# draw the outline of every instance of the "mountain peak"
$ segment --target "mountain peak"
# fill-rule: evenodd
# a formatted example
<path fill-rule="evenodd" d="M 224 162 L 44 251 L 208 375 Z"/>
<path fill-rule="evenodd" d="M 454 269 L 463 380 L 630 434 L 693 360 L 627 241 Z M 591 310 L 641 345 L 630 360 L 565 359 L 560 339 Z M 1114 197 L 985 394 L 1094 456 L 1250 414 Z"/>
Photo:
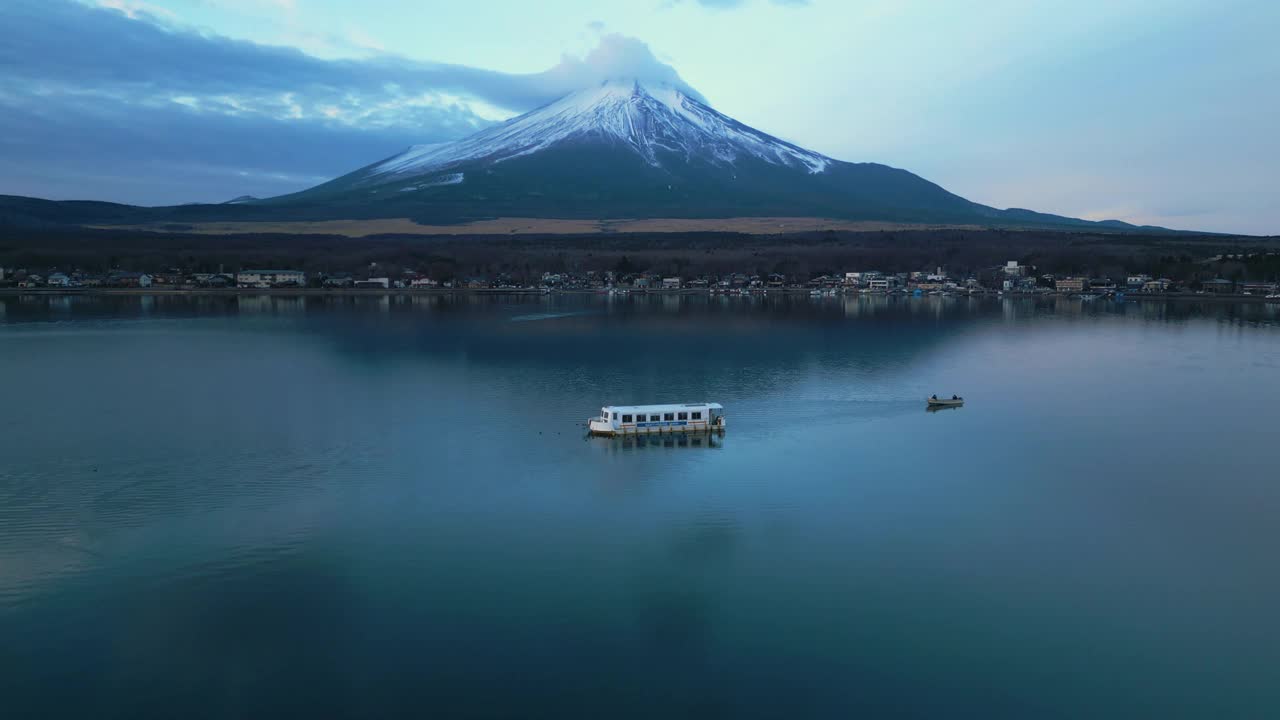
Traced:
<path fill-rule="evenodd" d="M 803 149 L 746 126 L 718 112 L 686 90 L 682 83 L 639 77 L 618 76 L 605 79 L 544 106 L 463 139 L 448 143 L 415 146 L 368 169 L 363 182 L 377 184 L 420 174 L 435 173 L 463 163 L 480 162 L 491 165 L 534 154 L 563 143 L 607 143 L 630 149 L 651 166 L 659 169 L 672 162 L 685 163 L 697 162 L 729 168 L 744 157 L 813 173 L 823 173 L 832 161 L 827 157 Z"/>

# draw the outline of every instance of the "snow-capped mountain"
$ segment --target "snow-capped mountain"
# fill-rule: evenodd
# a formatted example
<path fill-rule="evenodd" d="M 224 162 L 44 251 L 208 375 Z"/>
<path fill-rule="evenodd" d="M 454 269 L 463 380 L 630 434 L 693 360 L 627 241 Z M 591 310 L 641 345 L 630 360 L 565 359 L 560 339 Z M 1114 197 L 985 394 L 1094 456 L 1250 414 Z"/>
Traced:
<path fill-rule="evenodd" d="M 823 172 L 832 161 L 822 155 L 805 150 L 745 126 L 667 84 L 654 85 L 632 80 L 613 80 L 573 93 L 551 104 L 456 142 L 415 146 L 370 168 L 366 176 L 369 181 L 384 181 L 408 175 L 419 175 L 445 169 L 462 162 L 483 160 L 493 164 L 544 151 L 559 143 L 583 140 L 612 142 L 631 150 L 652 167 L 663 167 L 664 159 L 688 162 L 698 159 L 730 167 L 741 157 L 755 158 L 768 163 L 802 169 L 812 173 Z"/>
<path fill-rule="evenodd" d="M 1060 225 L 1086 222 L 1019 210 L 998 210 L 969 201 L 907 171 L 879 164 L 842 162 L 758 131 L 713 109 L 696 92 L 677 81 L 627 78 L 601 81 L 531 111 L 457 141 L 418 146 L 311 189 L 256 204 L 265 212 L 269 207 L 293 217 L 406 217 L 425 222 L 454 222 L 487 217 L 609 218 L 822 217 L 903 222 Z"/>

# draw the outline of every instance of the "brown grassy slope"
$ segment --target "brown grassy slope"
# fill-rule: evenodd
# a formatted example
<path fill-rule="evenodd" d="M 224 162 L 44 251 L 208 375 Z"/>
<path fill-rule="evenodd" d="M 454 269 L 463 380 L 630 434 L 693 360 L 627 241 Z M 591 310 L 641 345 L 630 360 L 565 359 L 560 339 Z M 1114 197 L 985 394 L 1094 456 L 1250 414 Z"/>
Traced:
<path fill-rule="evenodd" d="M 422 225 L 406 218 L 390 219 L 281 222 L 223 222 L 195 223 L 181 227 L 183 232 L 199 234 L 316 234 L 361 237 L 373 235 L 512 235 L 525 234 L 548 235 L 579 235 L 609 233 L 655 233 L 720 232 L 760 235 L 833 230 L 853 232 L 940 229 L 978 229 L 971 226 L 950 226 L 795 217 L 744 217 L 717 219 L 624 219 L 602 220 L 519 218 L 499 218 L 452 225 Z M 112 226 L 111 229 L 165 230 L 165 225 Z"/>

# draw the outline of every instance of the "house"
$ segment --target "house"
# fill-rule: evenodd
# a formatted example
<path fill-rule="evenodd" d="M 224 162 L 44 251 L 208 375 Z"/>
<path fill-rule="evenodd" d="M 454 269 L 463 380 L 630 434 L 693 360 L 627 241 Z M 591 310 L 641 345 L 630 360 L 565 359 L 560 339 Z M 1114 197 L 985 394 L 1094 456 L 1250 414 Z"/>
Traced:
<path fill-rule="evenodd" d="M 1142 293 L 1162 293 L 1167 291 L 1172 284 L 1171 280 L 1163 278 L 1159 279 L 1149 280 L 1142 285 Z"/>
<path fill-rule="evenodd" d="M 416 278 L 411 281 L 410 286 L 413 289 L 431 289 L 439 286 L 439 282 L 429 278 Z"/>
<path fill-rule="evenodd" d="M 678 289 L 682 288 L 682 279 L 678 277 L 667 277 L 662 280 L 662 286 L 663 290 Z"/>
<path fill-rule="evenodd" d="M 1263 282 L 1243 282 L 1238 284 L 1238 290 L 1241 294 L 1258 295 L 1268 295 L 1277 292 L 1277 285 L 1273 283 Z"/>
<path fill-rule="evenodd" d="M 114 272 L 109 275 L 106 281 L 106 284 L 113 287 L 122 287 L 129 288 L 133 287 L 142 288 L 149 288 L 152 284 L 152 278 L 149 274 L 138 272 Z"/>
<path fill-rule="evenodd" d="M 1117 287 L 1116 283 L 1108 278 L 1097 278 L 1088 280 L 1089 289 L 1097 291 L 1104 292 L 1116 291 Z"/>
<path fill-rule="evenodd" d="M 296 286 L 300 287 L 306 285 L 306 276 L 304 272 L 296 270 L 242 270 L 235 275 L 236 286 L 243 288 L 266 288 Z"/>
<path fill-rule="evenodd" d="M 1055 280 L 1055 289 L 1059 292 L 1083 292 L 1087 284 L 1085 278 L 1071 277 L 1061 278 Z"/>
<path fill-rule="evenodd" d="M 1230 294 L 1235 292 L 1235 282 L 1224 279 L 1214 279 L 1202 282 L 1202 288 L 1204 292 L 1212 294 Z"/>
<path fill-rule="evenodd" d="M 1026 266 L 1020 266 L 1016 260 L 1012 260 L 1006 262 L 1002 269 L 1004 275 L 1008 277 L 1020 277 L 1026 274 Z"/>
<path fill-rule="evenodd" d="M 1144 285 L 1152 280 L 1151 276 L 1146 274 L 1132 274 L 1127 276 L 1126 281 L 1127 288 L 1142 288 Z"/>
<path fill-rule="evenodd" d="M 70 276 L 60 272 L 49 275 L 46 280 L 46 285 L 52 287 L 69 287 L 71 284 Z"/>
<path fill-rule="evenodd" d="M 152 275 L 152 286 L 159 285 L 170 286 L 181 285 L 183 282 L 183 275 L 179 272 L 166 272 L 162 273 L 156 273 Z"/>
<path fill-rule="evenodd" d="M 867 288 L 874 292 L 886 292 L 890 290 L 891 282 L 888 278 L 879 277 L 867 280 Z"/>
<path fill-rule="evenodd" d="M 338 288 L 348 288 L 353 286 L 355 282 L 353 276 L 349 273 L 333 273 L 325 276 L 322 281 L 323 287 Z"/>
<path fill-rule="evenodd" d="M 360 288 L 369 288 L 390 289 L 390 280 L 386 277 L 379 277 L 377 278 L 370 278 L 363 280 L 356 281 L 353 287 Z"/>
<path fill-rule="evenodd" d="M 201 287 L 216 288 L 223 288 L 230 287 L 233 282 L 233 278 L 225 274 L 206 273 L 195 276 L 196 284 Z"/>

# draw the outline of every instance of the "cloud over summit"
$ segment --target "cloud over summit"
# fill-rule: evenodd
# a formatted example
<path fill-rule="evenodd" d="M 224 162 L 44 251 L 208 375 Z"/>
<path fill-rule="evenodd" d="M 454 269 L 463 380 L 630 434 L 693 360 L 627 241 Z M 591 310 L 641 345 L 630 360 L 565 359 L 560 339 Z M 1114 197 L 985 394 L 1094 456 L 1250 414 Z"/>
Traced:
<path fill-rule="evenodd" d="M 0 193 L 36 193 L 62 197 L 90 197 L 152 204 L 220 199 L 229 192 L 267 195 L 298 189 L 316 177 L 333 176 L 414 143 L 445 141 L 464 136 L 499 119 L 524 112 L 601 81 L 624 77 L 669 84 L 701 99 L 673 68 L 659 61 L 644 41 L 618 34 L 604 34 L 585 57 L 564 56 L 556 66 L 539 73 L 513 74 L 460 65 L 422 62 L 382 53 L 359 59 L 319 59 L 294 48 L 264 45 L 194 30 L 143 3 L 120 0 L 97 8 L 69 0 L 8 0 L 0 6 L 0 132 L 6 151 L 0 154 Z M 156 193 L 137 192 L 145 183 L 100 183 L 101 167 L 108 156 L 117 175 L 156 173 L 154 164 L 162 161 L 173 175 L 187 164 L 218 180 L 210 185 L 157 182 Z"/>

